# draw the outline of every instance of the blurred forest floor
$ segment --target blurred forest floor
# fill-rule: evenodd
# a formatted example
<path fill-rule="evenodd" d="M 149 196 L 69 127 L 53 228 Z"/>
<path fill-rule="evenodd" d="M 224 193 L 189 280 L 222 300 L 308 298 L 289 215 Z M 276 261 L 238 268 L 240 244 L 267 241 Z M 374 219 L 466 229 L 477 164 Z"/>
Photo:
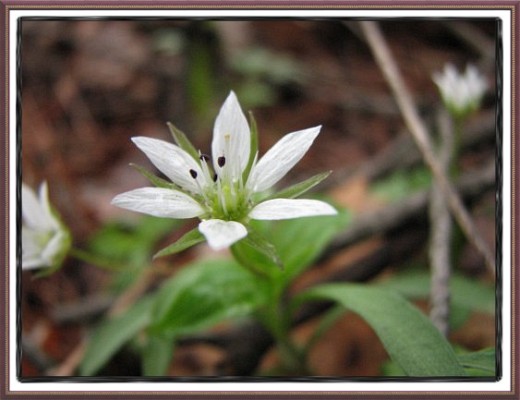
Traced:
<path fill-rule="evenodd" d="M 142 217 L 109 205 L 116 194 L 145 185 L 145 180 L 127 164 L 134 162 L 149 167 L 149 163 L 129 139 L 138 135 L 171 140 L 165 122 L 172 121 L 202 150 L 209 150 L 214 119 L 229 90 L 235 90 L 245 112 L 253 110 L 259 127 L 261 155 L 284 134 L 319 124 L 324 126 L 312 149 L 285 179 L 286 183 L 330 169 L 334 173 L 319 188 L 353 213 L 355 221 L 370 218 L 428 185 L 428 178 L 390 92 L 355 21 L 325 20 L 184 21 L 179 20 L 23 20 L 21 26 L 22 172 L 24 181 L 35 188 L 43 179 L 49 182 L 51 199 L 79 246 L 87 246 L 107 225 Z M 467 134 L 459 161 L 460 177 L 469 175 L 477 184 L 465 195 L 475 222 L 491 248 L 495 246 L 495 48 L 496 26 L 493 20 L 422 20 L 389 20 L 380 24 L 424 119 L 435 132 L 441 105 L 431 74 L 451 62 L 463 70 L 468 62 L 475 63 L 487 78 L 490 87 L 481 110 L 470 118 L 464 129 Z M 114 301 L 112 291 L 127 284 L 122 276 L 70 258 L 62 269 L 50 277 L 36 279 L 29 273 L 22 273 L 22 330 L 24 338 L 23 377 L 40 376 L 74 361 L 72 356 L 82 339 Z M 390 227 L 373 227 L 348 242 L 334 247 L 294 284 L 294 292 L 323 279 L 378 280 L 414 263 L 427 264 L 427 211 L 419 207 L 416 213 L 404 214 Z M 318 376 L 378 376 L 387 357 L 374 332 L 359 318 L 349 315 L 335 323 L 313 350 L 310 361 Z M 213 344 L 188 342 L 178 348 L 170 372 L 172 376 L 234 375 L 223 350 Z M 471 350 L 495 345 L 495 316 L 475 313 L 449 337 L 455 343 Z M 461 241 L 457 271 L 482 281 L 494 282 L 477 250 Z M 156 260 L 153 268 L 164 268 L 170 274 L 195 257 L 212 255 L 203 244 L 174 258 Z M 136 375 L 140 371 L 130 352 L 121 352 L 103 373 L 107 375 Z M 172 225 L 159 231 L 161 245 L 169 243 L 190 227 L 174 231 Z M 297 338 L 306 338 L 316 322 L 311 318 L 293 330 Z M 264 370 L 272 367 L 276 354 L 267 351 L 260 363 Z"/>

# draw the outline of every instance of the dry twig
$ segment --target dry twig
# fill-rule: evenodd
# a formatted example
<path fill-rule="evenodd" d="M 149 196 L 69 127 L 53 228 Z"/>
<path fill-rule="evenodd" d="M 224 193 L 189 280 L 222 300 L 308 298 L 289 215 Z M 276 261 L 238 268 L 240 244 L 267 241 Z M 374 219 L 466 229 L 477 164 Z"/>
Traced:
<path fill-rule="evenodd" d="M 450 294 L 449 283 L 451 272 L 451 254 L 452 222 L 447 203 L 437 183 L 433 183 L 429 207 L 430 229 L 429 255 L 431 272 L 430 317 L 434 325 L 446 336 L 449 332 L 449 326 Z M 454 132 L 449 116 L 441 112 L 439 119 L 439 127 L 440 135 L 438 155 L 443 173 L 448 174 L 454 157 Z"/>
<path fill-rule="evenodd" d="M 468 239 L 478 250 L 484 258 L 487 266 L 491 272 L 495 274 L 495 260 L 492 253 L 476 228 L 470 216 L 457 193 L 443 171 L 433 151 L 426 126 L 420 117 L 415 107 L 410 94 L 401 76 L 396 63 L 376 22 L 370 21 L 361 21 L 360 24 L 368 43 L 381 70 L 394 95 L 403 116 L 404 120 L 418 147 L 427 165 L 431 170 L 436 182 L 446 199 L 455 218 Z"/>

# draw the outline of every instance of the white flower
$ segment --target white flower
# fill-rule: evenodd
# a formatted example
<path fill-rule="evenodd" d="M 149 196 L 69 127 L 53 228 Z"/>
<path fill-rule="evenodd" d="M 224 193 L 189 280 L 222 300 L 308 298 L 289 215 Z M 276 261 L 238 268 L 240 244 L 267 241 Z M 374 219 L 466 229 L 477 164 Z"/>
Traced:
<path fill-rule="evenodd" d="M 52 209 L 49 201 L 47 184 L 44 181 L 39 188 L 39 198 L 34 191 L 22 182 L 22 215 L 23 219 L 22 228 L 22 269 L 33 269 L 43 267 L 56 267 L 60 265 L 67 252 L 70 247 L 71 239 L 69 232 L 63 225 Z"/>
<path fill-rule="evenodd" d="M 432 78 L 438 87 L 444 102 L 449 111 L 457 117 L 462 117 L 477 109 L 488 86 L 484 76 L 482 76 L 474 65 L 468 65 L 464 74 L 460 74 L 452 64 L 446 64 L 442 73 L 434 73 Z"/>
<path fill-rule="evenodd" d="M 333 207 L 323 201 L 286 198 L 271 198 L 264 201 L 257 200 L 260 194 L 275 185 L 305 154 L 319 133 L 321 126 L 290 133 L 277 142 L 265 155 L 258 160 L 256 150 L 251 153 L 251 130 L 235 95 L 232 91 L 221 108 L 214 125 L 212 145 L 212 163 L 208 156 L 202 154 L 197 158 L 179 146 L 160 140 L 143 137 L 132 137 L 133 142 L 143 151 L 153 164 L 173 182 L 172 187 L 151 187 L 136 189 L 116 196 L 111 203 L 126 209 L 160 217 L 181 218 L 200 217 L 199 230 L 213 249 L 222 249 L 247 236 L 247 226 L 250 219 L 265 220 L 274 220 L 323 215 L 332 215 L 337 213 Z"/>

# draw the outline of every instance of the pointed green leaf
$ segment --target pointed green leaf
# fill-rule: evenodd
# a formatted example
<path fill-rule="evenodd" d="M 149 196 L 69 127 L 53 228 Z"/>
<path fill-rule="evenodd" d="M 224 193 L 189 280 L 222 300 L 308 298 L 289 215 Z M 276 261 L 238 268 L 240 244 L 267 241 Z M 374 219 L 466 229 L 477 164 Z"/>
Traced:
<path fill-rule="evenodd" d="M 250 132 L 250 154 L 248 163 L 243 173 L 243 178 L 244 182 L 246 182 L 258 152 L 258 130 L 256 121 L 252 112 L 249 110 Z"/>
<path fill-rule="evenodd" d="M 268 199 L 281 198 L 295 198 L 306 192 L 318 184 L 325 179 L 330 175 L 332 171 L 321 173 L 313 176 L 301 182 L 295 184 L 272 195 L 268 197 Z"/>
<path fill-rule="evenodd" d="M 99 326 L 90 339 L 83 359 L 80 365 L 80 374 L 86 376 L 90 376 L 96 373 L 102 366 L 106 364 L 115 353 L 127 342 L 131 339 L 150 322 L 150 314 L 153 303 L 153 297 L 145 297 L 136 303 L 124 313 L 112 319 L 105 321 Z"/>
<path fill-rule="evenodd" d="M 245 268 L 257 276 L 263 279 L 282 275 L 283 272 L 279 265 L 274 262 L 271 257 L 243 240 L 241 240 L 231 246 L 230 250 L 235 260 L 239 262 L 241 266 Z"/>
<path fill-rule="evenodd" d="M 489 348 L 480 351 L 462 354 L 458 354 L 457 357 L 460 363 L 466 368 L 472 370 L 476 370 L 480 371 L 479 375 L 482 376 L 482 375 L 495 376 L 496 363 L 495 348 Z"/>
<path fill-rule="evenodd" d="M 171 182 L 157 176 L 152 173 L 145 168 L 137 164 L 131 163 L 130 166 L 134 168 L 139 172 L 155 186 L 162 188 L 175 189 L 179 191 L 180 187 Z"/>
<path fill-rule="evenodd" d="M 181 148 L 189 154 L 198 162 L 200 162 L 199 153 L 185 134 L 171 123 L 168 121 L 167 125 L 172 135 L 174 140 L 180 148 Z"/>
<path fill-rule="evenodd" d="M 287 285 L 313 263 L 331 241 L 338 232 L 345 228 L 352 218 L 351 213 L 338 207 L 339 214 L 332 216 L 319 216 L 277 221 L 266 221 L 250 220 L 249 228 L 259 232 L 264 237 L 268 238 L 269 242 L 273 243 L 284 269 L 282 271 L 268 256 L 249 245 L 242 244 L 242 241 L 231 247 L 234 256 L 244 265 L 260 274 L 266 274 L 283 285 Z"/>
<path fill-rule="evenodd" d="M 184 235 L 174 243 L 161 250 L 154 255 L 154 259 L 160 257 L 174 254 L 184 250 L 204 241 L 205 241 L 205 237 L 202 235 L 197 227 L 193 229 Z"/>
<path fill-rule="evenodd" d="M 169 336 L 183 335 L 208 328 L 224 320 L 250 315 L 258 309 L 266 304 L 270 290 L 267 280 L 260 279 L 233 260 L 225 259 L 206 259 L 187 266 L 164 284 L 157 295 L 153 314 L 153 321 L 150 328 L 153 333 Z"/>
<path fill-rule="evenodd" d="M 466 376 L 466 372 L 459 362 L 451 346 L 425 315 L 396 293 L 360 284 L 329 284 L 313 288 L 300 297 L 300 300 L 317 299 L 322 299 L 335 301 L 358 314 L 373 328 L 390 356 L 404 371 L 408 376 L 417 377 L 457 377 Z"/>
<path fill-rule="evenodd" d="M 283 265 L 279 255 L 274 244 L 269 241 L 262 235 L 258 232 L 254 230 L 250 230 L 247 236 L 242 240 L 248 245 L 254 248 L 269 258 L 269 260 L 279 267 L 283 269 Z"/>
<path fill-rule="evenodd" d="M 150 334 L 147 339 L 147 343 L 143 349 L 142 356 L 142 368 L 144 376 L 165 376 L 173 356 L 174 348 L 174 338 L 166 337 Z"/>
<path fill-rule="evenodd" d="M 231 250 L 236 259 L 244 266 L 256 274 L 264 276 L 269 275 L 269 265 L 274 265 L 283 270 L 283 264 L 281 259 L 275 246 L 260 233 L 250 227 L 247 236 L 232 246 Z M 260 257 L 261 262 L 257 264 L 255 255 Z"/>

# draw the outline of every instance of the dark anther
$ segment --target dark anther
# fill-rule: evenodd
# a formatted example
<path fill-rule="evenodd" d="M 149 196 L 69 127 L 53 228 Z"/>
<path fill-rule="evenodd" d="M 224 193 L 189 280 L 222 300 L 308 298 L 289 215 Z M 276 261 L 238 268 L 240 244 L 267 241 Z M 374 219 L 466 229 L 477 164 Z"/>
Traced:
<path fill-rule="evenodd" d="M 218 157 L 217 162 L 219 166 L 220 167 L 222 168 L 225 164 L 226 160 L 224 156 L 220 156 L 222 157 Z"/>
<path fill-rule="evenodd" d="M 195 170 L 191 169 L 190 168 L 189 172 L 193 179 L 196 179 L 197 177 L 197 172 Z"/>
<path fill-rule="evenodd" d="M 218 178 L 218 175 L 215 173 L 213 177 L 213 181 L 216 182 Z"/>
<path fill-rule="evenodd" d="M 207 162 L 211 159 L 210 158 L 209 156 L 205 154 L 201 154 L 199 158 L 201 158 L 199 159 Z"/>

